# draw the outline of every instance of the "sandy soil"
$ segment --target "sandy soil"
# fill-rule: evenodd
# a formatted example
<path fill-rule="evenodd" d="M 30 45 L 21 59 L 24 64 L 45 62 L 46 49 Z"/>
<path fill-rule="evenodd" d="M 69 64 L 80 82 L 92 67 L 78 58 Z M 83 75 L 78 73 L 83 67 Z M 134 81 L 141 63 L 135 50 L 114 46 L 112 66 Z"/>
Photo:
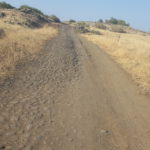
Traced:
<path fill-rule="evenodd" d="M 62 26 L 60 29 L 60 35 L 56 38 L 48 42 L 44 51 L 40 53 L 37 59 L 27 63 L 19 65 L 15 78 L 10 79 L 4 84 L 0 86 L 0 149 L 15 150 L 150 150 L 150 121 L 149 119 L 150 113 L 148 97 L 139 94 L 136 86 L 128 74 L 127 74 L 101 50 L 96 46 L 80 37 L 67 26 Z"/>

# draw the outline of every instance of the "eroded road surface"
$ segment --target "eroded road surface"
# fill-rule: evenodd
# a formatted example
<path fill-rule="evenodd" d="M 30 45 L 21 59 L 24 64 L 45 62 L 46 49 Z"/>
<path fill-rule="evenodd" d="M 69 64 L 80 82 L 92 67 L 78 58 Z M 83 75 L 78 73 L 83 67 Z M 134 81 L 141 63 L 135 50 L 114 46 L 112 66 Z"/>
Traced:
<path fill-rule="evenodd" d="M 48 41 L 43 51 L 33 60 L 17 66 L 17 72 L 14 78 L 10 79 L 0 86 L 0 149 L 9 150 L 150 150 L 150 101 L 146 97 L 139 94 L 137 88 L 129 76 L 100 49 L 91 43 L 80 37 L 71 29 L 67 26 L 63 25 L 60 29 L 60 35 L 51 41 Z"/>

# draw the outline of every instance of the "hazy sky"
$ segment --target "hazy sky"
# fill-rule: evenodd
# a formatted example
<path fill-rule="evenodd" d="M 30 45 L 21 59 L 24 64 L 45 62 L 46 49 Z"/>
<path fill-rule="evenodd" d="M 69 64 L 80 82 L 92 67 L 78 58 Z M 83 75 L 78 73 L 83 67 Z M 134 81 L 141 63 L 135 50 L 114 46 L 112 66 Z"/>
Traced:
<path fill-rule="evenodd" d="M 150 0 L 2 0 L 9 3 L 17 7 L 18 7 L 23 4 L 26 4 L 37 8 L 41 10 L 45 13 L 48 14 L 54 14 L 58 16 L 62 20 L 74 19 L 77 20 L 95 21 L 101 18 L 106 19 L 111 17 L 115 17 L 119 19 L 123 19 L 130 23 L 135 28 L 147 31 L 150 31 Z"/>

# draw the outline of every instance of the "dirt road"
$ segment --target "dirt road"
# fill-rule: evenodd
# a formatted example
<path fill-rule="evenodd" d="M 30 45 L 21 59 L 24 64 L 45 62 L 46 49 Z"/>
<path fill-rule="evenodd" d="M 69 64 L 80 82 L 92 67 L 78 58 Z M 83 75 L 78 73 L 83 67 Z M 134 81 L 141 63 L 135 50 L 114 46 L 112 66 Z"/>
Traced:
<path fill-rule="evenodd" d="M 17 66 L 17 72 L 14 78 L 10 79 L 0 86 L 0 149 L 9 150 L 150 150 L 150 103 L 146 97 L 139 94 L 137 88 L 129 76 L 101 50 L 91 43 L 81 38 L 67 26 L 62 26 L 60 29 L 60 35 L 51 41 L 47 41 L 46 46 L 36 59 Z"/>

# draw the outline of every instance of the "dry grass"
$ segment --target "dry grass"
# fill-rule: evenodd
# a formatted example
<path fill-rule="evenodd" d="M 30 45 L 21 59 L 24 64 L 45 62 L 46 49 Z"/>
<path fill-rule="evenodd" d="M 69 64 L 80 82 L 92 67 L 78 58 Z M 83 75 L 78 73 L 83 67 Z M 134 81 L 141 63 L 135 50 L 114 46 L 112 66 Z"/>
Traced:
<path fill-rule="evenodd" d="M 104 50 L 113 57 L 115 61 L 122 65 L 122 66 L 128 73 L 132 75 L 133 78 L 140 87 L 144 93 L 146 93 L 150 94 L 150 35 L 147 34 L 143 35 L 143 33 L 131 34 L 127 33 L 125 34 L 115 33 L 108 31 L 96 29 L 94 29 L 99 31 L 104 35 L 93 35 L 89 34 L 83 35 L 85 37 L 96 44 Z"/>
<path fill-rule="evenodd" d="M 8 25 L 1 22 L 0 23 L 0 29 L 2 29 L 5 31 L 5 35 L 4 37 L 0 39 L 0 79 L 2 80 L 10 75 L 14 73 L 16 65 L 21 61 L 23 61 L 30 56 L 34 57 L 36 53 L 38 53 L 42 48 L 43 43 L 44 45 L 44 41 L 53 37 L 56 36 L 57 32 L 58 31 L 54 28 L 50 27 L 45 27 L 38 29 L 33 29 L 25 28 L 20 26 L 14 25 Z"/>

